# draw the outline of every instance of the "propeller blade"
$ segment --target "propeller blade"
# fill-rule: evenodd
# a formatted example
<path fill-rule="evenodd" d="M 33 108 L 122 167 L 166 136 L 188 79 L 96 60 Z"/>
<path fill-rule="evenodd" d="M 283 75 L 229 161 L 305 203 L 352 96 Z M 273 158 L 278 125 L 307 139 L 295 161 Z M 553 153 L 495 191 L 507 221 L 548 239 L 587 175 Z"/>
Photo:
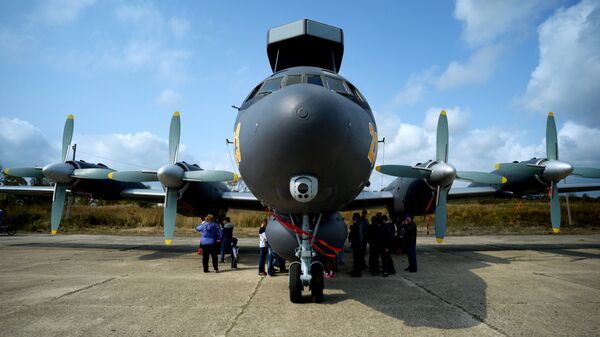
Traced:
<path fill-rule="evenodd" d="M 436 241 L 439 243 L 443 242 L 445 236 L 447 217 L 447 199 L 448 189 L 443 189 L 438 186 L 437 200 L 435 212 L 435 231 Z"/>
<path fill-rule="evenodd" d="M 157 172 L 155 171 L 116 171 L 106 174 L 109 179 L 125 182 L 141 182 L 154 181 L 158 181 Z"/>
<path fill-rule="evenodd" d="M 40 167 L 19 167 L 15 168 L 7 168 L 3 170 L 4 175 L 9 175 L 19 177 L 30 177 L 35 178 L 42 177 L 43 175 L 42 168 Z"/>
<path fill-rule="evenodd" d="M 578 168 L 576 167 L 572 173 L 572 174 L 580 176 L 587 178 L 600 178 L 600 169 L 596 168 Z"/>
<path fill-rule="evenodd" d="M 99 180 L 108 179 L 108 174 L 115 171 L 110 169 L 100 168 L 87 168 L 85 169 L 75 169 L 72 174 L 71 177 L 75 178 L 88 179 L 95 179 Z"/>
<path fill-rule="evenodd" d="M 488 184 L 503 184 L 507 182 L 507 178 L 506 177 L 491 173 L 481 172 L 464 171 L 460 171 L 456 173 L 458 179 L 467 180 L 471 181 L 475 183 Z"/>
<path fill-rule="evenodd" d="M 437 128 L 436 143 L 436 162 L 442 162 L 447 163 L 448 155 L 448 145 L 449 139 L 448 132 L 448 122 L 445 110 L 441 110 L 438 122 Z"/>
<path fill-rule="evenodd" d="M 186 171 L 183 176 L 183 180 L 187 181 L 204 182 L 218 182 L 233 181 L 237 181 L 238 177 L 236 173 L 226 171 L 214 170 L 200 170 L 198 171 Z"/>
<path fill-rule="evenodd" d="M 170 126 L 169 137 L 169 164 L 175 164 L 177 159 L 178 150 L 180 139 L 180 112 L 174 112 L 172 118 Z"/>
<path fill-rule="evenodd" d="M 67 154 L 72 140 L 74 125 L 74 116 L 71 114 L 69 114 L 65 123 L 64 130 L 63 129 L 62 150 L 62 154 L 61 161 L 67 161 Z"/>
<path fill-rule="evenodd" d="M 164 223 L 164 236 L 166 245 L 171 245 L 173 236 L 175 227 L 177 210 L 177 199 L 178 193 L 176 189 L 167 188 L 166 190 L 165 199 L 163 219 Z"/>
<path fill-rule="evenodd" d="M 51 232 L 54 236 L 56 234 L 59 227 L 63 211 L 67 185 L 57 183 L 55 186 L 53 197 L 51 213 Z"/>
<path fill-rule="evenodd" d="M 559 158 L 558 151 L 557 134 L 555 120 L 552 112 L 549 112 L 548 114 L 546 130 L 546 149 L 547 153 L 546 157 L 550 160 L 558 160 Z"/>
<path fill-rule="evenodd" d="M 543 173 L 544 169 L 543 167 L 534 166 L 530 166 L 526 164 L 522 163 L 500 163 L 496 165 L 496 169 L 500 170 L 502 174 L 503 173 L 507 173 L 527 175 L 539 174 Z"/>
<path fill-rule="evenodd" d="M 428 178 L 430 175 L 430 171 L 426 170 L 422 170 L 416 169 L 410 166 L 404 165 L 382 165 L 380 166 L 376 166 L 375 169 L 383 174 L 399 177 L 413 178 L 418 179 Z"/>
<path fill-rule="evenodd" d="M 560 229 L 561 219 L 561 214 L 559 197 L 557 184 L 553 180 L 551 188 L 552 189 L 550 206 L 551 208 L 551 219 L 553 231 L 555 233 L 559 233 Z"/>

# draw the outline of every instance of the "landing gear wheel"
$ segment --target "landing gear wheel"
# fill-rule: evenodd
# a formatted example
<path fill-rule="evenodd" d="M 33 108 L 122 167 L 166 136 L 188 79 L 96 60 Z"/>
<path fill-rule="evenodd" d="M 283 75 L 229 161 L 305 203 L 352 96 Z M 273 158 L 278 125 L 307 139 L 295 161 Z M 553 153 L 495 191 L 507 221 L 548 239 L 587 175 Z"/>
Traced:
<path fill-rule="evenodd" d="M 319 262 L 313 262 L 311 265 L 311 278 L 310 287 L 312 298 L 314 303 L 319 303 L 323 302 L 324 278 L 324 270 L 323 265 Z"/>
<path fill-rule="evenodd" d="M 7 233 L 10 237 L 11 236 L 15 235 L 16 231 L 14 227 L 8 227 L 7 229 Z"/>
<path fill-rule="evenodd" d="M 300 303 L 302 299 L 302 294 L 303 286 L 302 282 L 300 278 L 301 274 L 301 266 L 299 262 L 292 262 L 289 268 L 289 287 L 290 301 L 293 303 Z"/>

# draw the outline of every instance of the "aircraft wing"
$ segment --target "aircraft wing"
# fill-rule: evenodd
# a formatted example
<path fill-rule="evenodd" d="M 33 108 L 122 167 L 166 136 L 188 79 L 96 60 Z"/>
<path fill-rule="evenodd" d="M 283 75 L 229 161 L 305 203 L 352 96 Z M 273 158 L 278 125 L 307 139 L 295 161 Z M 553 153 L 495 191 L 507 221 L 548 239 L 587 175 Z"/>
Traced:
<path fill-rule="evenodd" d="M 448 194 L 448 199 L 465 199 L 487 197 L 491 197 L 495 195 L 497 191 L 497 189 L 491 186 L 478 186 L 476 187 L 464 187 L 456 188 L 452 187 Z"/>
<path fill-rule="evenodd" d="M 0 186 L 0 193 L 13 194 L 17 195 L 40 196 L 51 197 L 53 196 L 54 188 L 53 186 L 35 186 L 21 185 L 19 186 Z M 67 190 L 67 193 L 70 193 L 70 190 Z"/>
<path fill-rule="evenodd" d="M 248 192 L 224 192 L 221 197 L 230 209 L 240 209 L 247 210 L 264 211 L 266 208 L 252 193 Z"/>
<path fill-rule="evenodd" d="M 394 201 L 393 200 L 394 197 L 391 191 L 373 191 L 375 192 L 367 191 L 362 191 L 351 203 L 342 209 L 343 211 L 352 210 L 362 209 L 367 208 L 380 208 L 387 207 L 389 203 Z"/>
<path fill-rule="evenodd" d="M 123 189 L 120 193 L 123 198 L 128 199 L 141 201 L 156 202 L 160 203 L 164 202 L 165 194 L 164 190 L 156 189 Z"/>
<path fill-rule="evenodd" d="M 558 192 L 560 193 L 577 192 L 596 191 L 600 190 L 600 183 L 579 183 L 575 184 L 558 184 Z"/>

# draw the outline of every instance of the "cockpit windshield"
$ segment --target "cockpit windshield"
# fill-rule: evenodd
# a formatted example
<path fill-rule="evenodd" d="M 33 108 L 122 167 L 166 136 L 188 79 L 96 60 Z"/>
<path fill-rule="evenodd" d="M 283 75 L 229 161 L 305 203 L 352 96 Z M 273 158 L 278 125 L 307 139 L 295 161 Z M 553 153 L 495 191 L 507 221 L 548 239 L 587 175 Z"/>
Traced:
<path fill-rule="evenodd" d="M 258 93 L 261 94 L 267 94 L 275 91 L 281 88 L 281 84 L 283 79 L 282 75 L 281 77 L 278 77 L 265 81 Z"/>

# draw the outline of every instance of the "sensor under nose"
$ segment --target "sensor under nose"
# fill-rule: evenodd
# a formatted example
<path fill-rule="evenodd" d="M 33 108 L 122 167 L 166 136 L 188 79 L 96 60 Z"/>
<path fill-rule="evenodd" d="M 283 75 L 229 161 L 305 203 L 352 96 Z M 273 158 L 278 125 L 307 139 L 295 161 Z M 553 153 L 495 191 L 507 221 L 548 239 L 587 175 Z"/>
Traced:
<path fill-rule="evenodd" d="M 295 176 L 290 179 L 290 192 L 292 196 L 296 201 L 304 203 L 308 202 L 314 199 L 318 192 L 318 180 L 316 177 L 305 175 Z"/>

